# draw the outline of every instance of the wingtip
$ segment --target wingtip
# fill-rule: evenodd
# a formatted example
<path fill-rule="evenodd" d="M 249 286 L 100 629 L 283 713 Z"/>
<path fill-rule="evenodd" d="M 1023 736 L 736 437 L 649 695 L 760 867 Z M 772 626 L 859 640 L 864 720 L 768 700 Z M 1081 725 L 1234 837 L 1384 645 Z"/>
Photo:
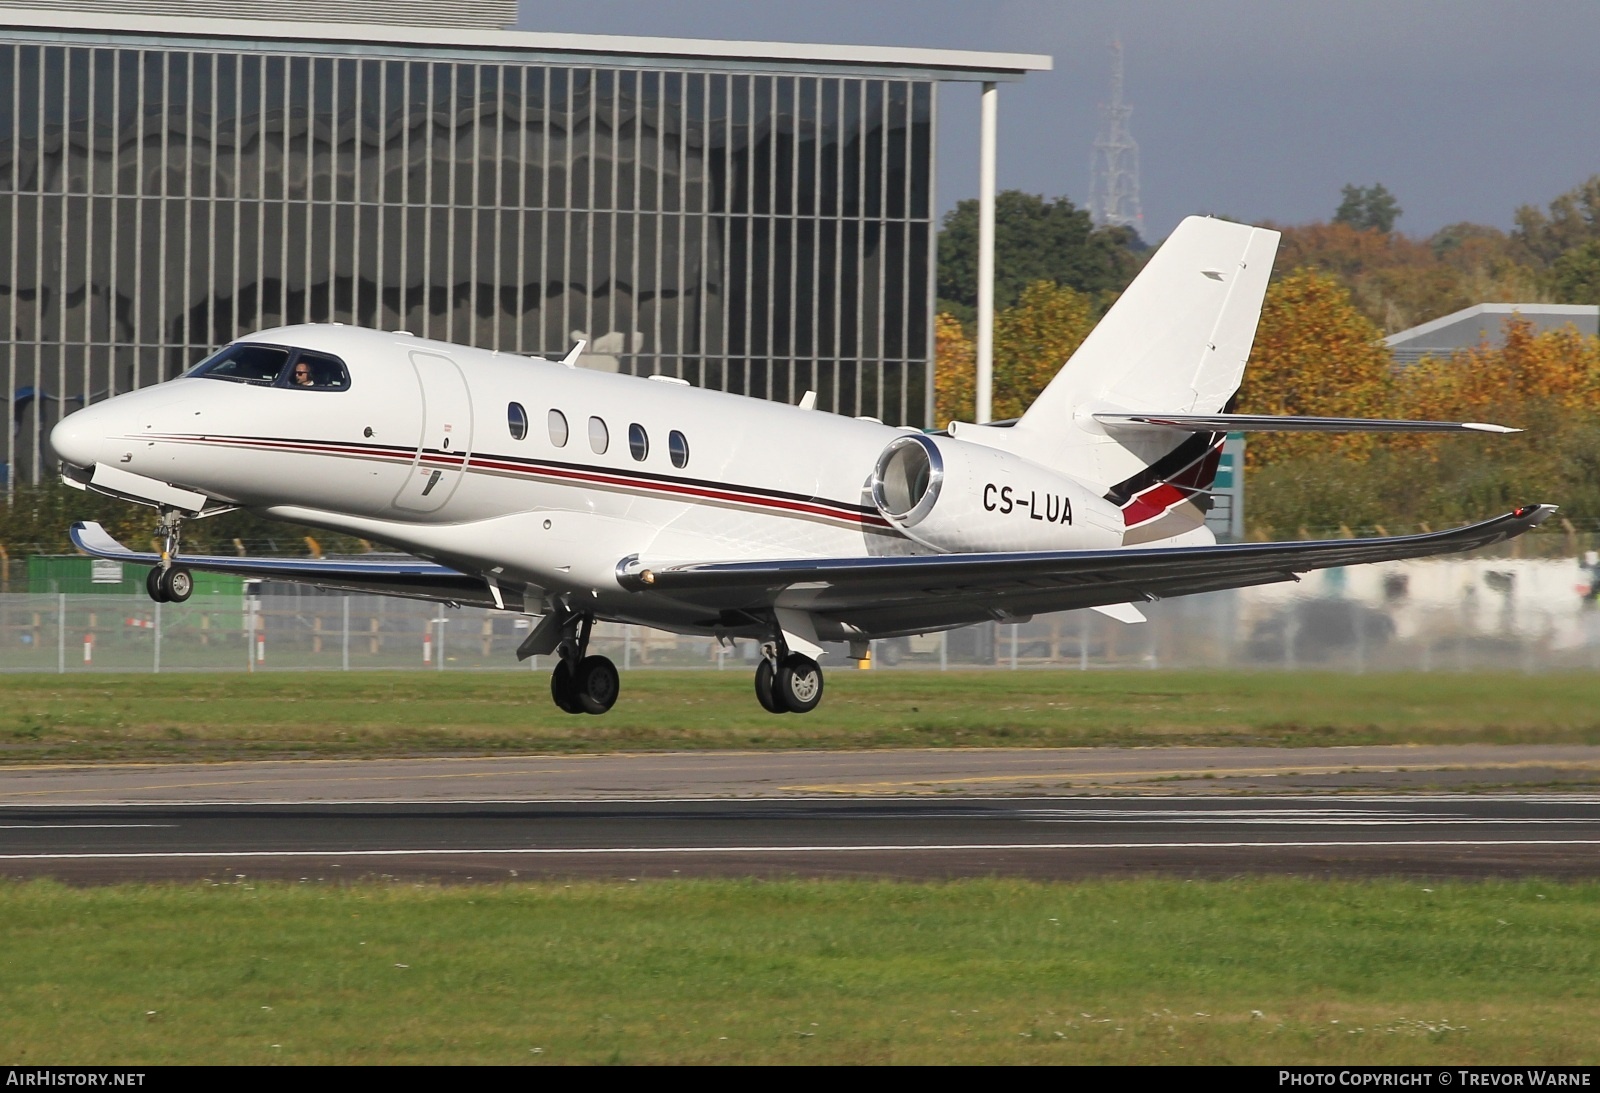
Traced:
<path fill-rule="evenodd" d="M 1515 427 L 1509 427 L 1491 423 L 1471 422 L 1464 422 L 1461 427 L 1468 430 L 1499 434 L 1509 434 L 1522 433 L 1523 429 Z"/>

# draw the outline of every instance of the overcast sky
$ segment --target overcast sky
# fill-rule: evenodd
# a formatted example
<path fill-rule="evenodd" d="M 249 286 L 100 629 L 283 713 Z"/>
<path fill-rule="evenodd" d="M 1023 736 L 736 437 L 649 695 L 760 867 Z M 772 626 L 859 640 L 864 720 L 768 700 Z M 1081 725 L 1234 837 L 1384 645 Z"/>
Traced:
<path fill-rule="evenodd" d="M 1397 228 L 1421 236 L 1463 219 L 1508 228 L 1519 203 L 1543 204 L 1600 170 L 1599 2 L 1575 0 L 1512 3 L 1489 0 L 1081 0 L 521 0 L 521 27 L 528 30 L 995 50 L 1052 55 L 1055 68 L 1000 87 L 999 186 L 1087 202 L 1090 152 L 1110 83 L 1110 40 L 1120 34 L 1126 57 L 1126 100 L 1134 106 L 1130 129 L 1140 146 L 1146 238 L 1159 241 L 1183 216 L 1197 212 L 1290 223 L 1331 217 L 1344 183 L 1387 185 L 1405 210 Z M 938 190 L 942 210 L 976 193 L 977 87 L 947 83 L 941 92 Z"/>

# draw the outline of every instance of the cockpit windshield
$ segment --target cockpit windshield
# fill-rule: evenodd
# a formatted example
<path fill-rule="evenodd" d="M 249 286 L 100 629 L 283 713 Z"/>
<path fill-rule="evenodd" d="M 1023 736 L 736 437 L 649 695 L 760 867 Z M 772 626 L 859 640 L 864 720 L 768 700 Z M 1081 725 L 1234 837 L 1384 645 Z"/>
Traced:
<path fill-rule="evenodd" d="M 321 390 L 346 390 L 349 386 L 349 374 L 342 361 L 328 354 L 299 349 L 252 343 L 235 343 L 224 348 L 190 369 L 186 376 L 217 379 L 254 385 Z"/>

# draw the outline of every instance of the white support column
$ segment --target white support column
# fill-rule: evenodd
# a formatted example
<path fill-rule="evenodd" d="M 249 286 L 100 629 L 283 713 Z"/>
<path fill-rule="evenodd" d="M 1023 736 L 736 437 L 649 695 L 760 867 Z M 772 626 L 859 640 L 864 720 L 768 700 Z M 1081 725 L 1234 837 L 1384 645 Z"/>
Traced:
<path fill-rule="evenodd" d="M 979 227 L 978 257 L 976 374 L 976 420 L 980 425 L 992 420 L 994 297 L 994 258 L 998 91 L 995 82 L 984 83 L 981 97 Z"/>

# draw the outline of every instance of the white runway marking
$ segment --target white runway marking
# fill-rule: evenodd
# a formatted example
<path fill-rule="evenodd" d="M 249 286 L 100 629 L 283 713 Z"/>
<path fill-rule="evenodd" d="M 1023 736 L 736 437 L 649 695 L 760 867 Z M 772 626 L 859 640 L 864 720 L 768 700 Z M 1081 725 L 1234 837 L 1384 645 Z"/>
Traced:
<path fill-rule="evenodd" d="M 897 844 L 700 846 L 684 847 L 517 847 L 497 849 L 400 849 L 338 850 L 44 853 L 0 854 L 0 860 L 248 859 L 253 858 L 352 858 L 523 855 L 571 856 L 576 855 L 649 855 L 981 851 L 1334 848 L 1507 847 L 1516 846 L 1600 846 L 1600 839 L 1533 839 L 1463 840 L 1306 841 L 1302 842 L 1223 841 L 1193 842 Z"/>
<path fill-rule="evenodd" d="M 1594 817 L 1475 817 L 1457 813 L 1436 814 L 1346 809 L 1208 809 L 1199 810 L 1067 809 L 1029 809 L 1025 819 L 1042 823 L 1149 822 L 1176 825 L 1274 825 L 1348 826 L 1479 825 L 1526 825 L 1592 823 Z"/>
<path fill-rule="evenodd" d="M 179 826 L 174 824 L 135 823 L 125 823 L 121 824 L 22 824 L 0 825 L 0 830 L 46 830 L 79 829 L 173 828 Z"/>
<path fill-rule="evenodd" d="M 178 801 L 109 799 L 55 803 L 0 801 L 0 812 L 72 809 L 185 809 L 195 807 L 407 807 L 456 808 L 466 806 L 516 806 L 654 804 L 709 804 L 778 805 L 853 801 L 873 805 L 900 803 L 949 805 L 967 803 L 1020 804 L 1036 800 L 1053 804 L 1076 800 L 1193 800 L 1195 795 L 1142 793 L 1134 795 L 1062 796 L 1032 795 L 987 796 L 904 795 L 845 798 L 838 795 L 732 796 L 707 795 L 550 797 L 438 798 L 269 798 L 242 800 L 223 798 L 197 798 Z M 1334 801 L 1354 803 L 1426 803 L 1438 805 L 1460 802 L 1508 801 L 1537 804 L 1600 805 L 1600 796 L 1580 794 L 1463 793 L 1457 796 L 1427 795 L 1340 795 L 1250 796 L 1245 801 Z"/>

